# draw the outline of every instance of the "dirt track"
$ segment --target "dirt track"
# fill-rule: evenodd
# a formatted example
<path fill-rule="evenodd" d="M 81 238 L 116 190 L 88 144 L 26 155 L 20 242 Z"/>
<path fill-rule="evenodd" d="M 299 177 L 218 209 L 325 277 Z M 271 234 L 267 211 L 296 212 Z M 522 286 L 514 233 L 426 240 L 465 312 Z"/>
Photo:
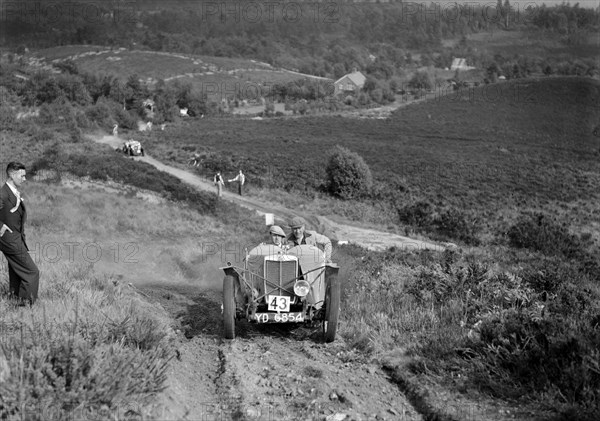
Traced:
<path fill-rule="evenodd" d="M 160 263 L 160 258 L 177 252 L 177 244 L 153 242 L 155 249 L 148 256 L 158 253 L 159 258 L 140 279 L 137 266 L 129 265 L 119 277 L 130 281 L 130 287 L 144 295 L 149 301 L 159 303 L 175 320 L 177 339 L 174 344 L 178 351 L 170 366 L 166 388 L 151 407 L 143 411 L 151 419 L 166 421 L 194 420 L 328 421 L 415 420 L 433 419 L 457 421 L 477 420 L 504 421 L 515 418 L 538 421 L 543 418 L 523 415 L 511 408 L 491 402 L 477 401 L 433 385 L 417 384 L 405 367 L 411 360 L 400 347 L 376 363 L 364 361 L 358 352 L 351 350 L 339 335 L 333 343 L 324 343 L 320 326 L 290 325 L 256 325 L 242 321 L 236 323 L 236 340 L 230 341 L 223 340 L 222 323 L 220 269 L 202 266 L 196 283 L 174 282 L 167 268 Z M 224 192 L 224 198 L 261 213 L 269 212 L 285 222 L 291 215 L 301 215 L 336 239 L 350 241 L 371 249 L 383 249 L 391 246 L 443 250 L 442 246 L 381 232 L 338 224 L 317 215 L 302 214 L 284 208 L 269 206 L 251 198 Z M 141 159 L 201 189 L 216 192 L 213 184 L 186 171 L 165 165 L 147 155 Z M 117 147 L 124 141 L 112 136 L 96 136 L 91 139 Z"/>
<path fill-rule="evenodd" d="M 165 420 L 347 420 L 423 420 L 399 388 L 379 366 L 361 361 L 357 354 L 347 352 L 343 338 L 338 337 L 335 342 L 328 344 L 323 342 L 320 326 L 260 325 L 238 322 L 236 328 L 236 341 L 222 340 L 221 292 L 219 288 L 190 285 L 174 285 L 157 274 L 155 282 L 146 282 L 134 286 L 151 301 L 160 303 L 178 323 L 177 357 L 171 364 L 167 389 L 157 400 L 151 412 L 156 419 Z M 335 238 L 356 243 L 372 249 L 380 249 L 392 246 L 441 250 L 440 246 L 387 233 L 338 224 L 317 215 L 302 214 L 284 208 L 268 206 L 254 199 L 224 192 L 224 198 L 261 213 L 274 213 L 277 219 L 284 221 L 294 215 L 300 215 Z M 214 192 L 215 188 L 212 184 L 186 171 L 163 164 L 149 156 L 137 158 L 177 177 L 198 188 Z M 101 136 L 93 139 L 117 148 L 124 140 L 113 136 Z"/>
<path fill-rule="evenodd" d="M 384 250 L 393 246 L 405 250 L 426 249 L 440 251 L 445 250 L 444 246 L 410 238 L 391 233 L 336 223 L 325 217 L 289 209 L 279 206 L 264 203 L 260 201 L 246 196 L 242 197 L 228 191 L 223 191 L 223 198 L 237 203 L 242 206 L 262 214 L 273 213 L 277 222 L 286 223 L 292 216 L 303 216 L 312 227 L 334 239 L 340 241 L 344 240 L 361 246 L 371 250 Z M 210 182 L 187 171 L 164 164 L 146 154 L 144 157 L 136 157 L 135 159 L 151 164 L 160 170 L 168 173 L 198 188 L 206 191 L 215 192 L 215 188 Z M 122 145 L 124 139 L 114 136 L 91 136 L 94 141 L 107 144 L 115 148 Z"/>

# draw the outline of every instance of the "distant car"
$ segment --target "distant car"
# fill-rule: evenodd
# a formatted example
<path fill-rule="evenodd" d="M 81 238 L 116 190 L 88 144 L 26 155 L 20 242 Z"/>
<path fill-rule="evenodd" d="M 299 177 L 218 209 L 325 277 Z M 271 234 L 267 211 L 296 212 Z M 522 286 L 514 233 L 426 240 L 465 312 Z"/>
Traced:
<path fill-rule="evenodd" d="M 117 149 L 117 151 L 121 151 L 126 154 L 130 156 L 144 156 L 144 151 L 142 146 L 140 142 L 138 141 L 133 140 L 129 140 L 125 142 L 124 143 L 122 147 Z"/>
<path fill-rule="evenodd" d="M 225 275 L 223 282 L 223 311 L 224 335 L 226 339 L 235 339 L 235 321 L 245 319 L 252 323 L 321 323 L 325 341 L 330 342 L 335 340 L 340 309 L 341 287 L 338 277 L 339 267 L 333 263 L 327 263 L 323 251 L 312 245 L 300 245 L 287 249 L 274 245 L 263 243 L 247 252 L 243 267 L 237 267 L 229 263 L 223 268 Z"/>

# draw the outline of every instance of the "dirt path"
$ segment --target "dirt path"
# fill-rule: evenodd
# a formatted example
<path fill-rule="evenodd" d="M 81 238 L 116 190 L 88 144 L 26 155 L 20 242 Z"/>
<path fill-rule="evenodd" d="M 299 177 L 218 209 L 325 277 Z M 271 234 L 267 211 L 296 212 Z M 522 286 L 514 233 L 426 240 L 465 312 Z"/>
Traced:
<path fill-rule="evenodd" d="M 371 250 L 384 250 L 393 246 L 405 250 L 425 249 L 439 251 L 443 251 L 445 247 L 437 244 L 413 239 L 395 234 L 337 223 L 323 216 L 305 213 L 270 204 L 266 204 L 259 200 L 244 196 L 243 197 L 228 191 L 223 191 L 223 199 L 238 203 L 238 204 L 261 214 L 270 213 L 274 214 L 277 223 L 286 224 L 292 216 L 301 216 L 305 218 L 311 227 L 338 241 L 345 241 L 356 244 Z M 211 182 L 187 171 L 167 165 L 147 155 L 143 157 L 136 157 L 135 159 L 148 163 L 160 170 L 168 173 L 197 188 L 214 193 L 216 189 Z M 90 138 L 98 142 L 107 144 L 115 148 L 121 146 L 124 140 L 116 136 L 106 135 L 104 136 L 90 136 Z"/>
<path fill-rule="evenodd" d="M 389 380 L 389 374 L 377 366 L 359 361 L 354 355 L 347 352 L 342 338 L 328 345 L 322 341 L 319 328 L 309 328 L 284 325 L 257 325 L 239 321 L 236 327 L 236 340 L 223 341 L 221 329 L 220 291 L 210 290 L 200 291 L 181 286 L 143 287 L 149 299 L 160 303 L 177 316 L 183 326 L 177 344 L 179 357 L 171 364 L 167 389 L 157 402 L 151 415 L 160 420 L 194 421 L 201 420 L 321 421 L 418 420 L 423 419 L 395 384 Z"/>
<path fill-rule="evenodd" d="M 176 356 L 170 366 L 166 389 L 147 412 L 152 418 L 164 421 L 199 420 L 323 421 L 418 420 L 424 419 L 396 383 L 390 380 L 390 373 L 377 365 L 361 361 L 360 356 L 348 350 L 343 338 L 338 337 L 334 343 L 324 344 L 319 326 L 309 327 L 302 325 L 256 325 L 242 321 L 236 324 L 236 340 L 223 341 L 220 284 L 176 283 L 159 267 L 142 282 L 137 282 L 135 273 L 122 273 L 123 278 L 131 280 L 131 286 L 151 301 L 159 304 L 169 312 L 177 324 Z M 441 246 L 382 232 L 339 224 L 317 215 L 304 214 L 281 207 L 268 206 L 255 199 L 224 191 L 224 200 L 230 200 L 259 213 L 274 213 L 279 220 L 286 221 L 294 215 L 302 215 L 311 224 L 319 227 L 338 240 L 344 239 L 372 249 L 380 249 L 392 246 L 441 250 Z M 173 175 L 194 186 L 215 193 L 215 187 L 208 181 L 186 171 L 166 165 L 149 156 L 137 158 Z M 91 139 L 117 148 L 124 140 L 114 136 L 98 136 Z M 157 248 L 167 250 L 174 245 L 156 244 Z M 215 271 L 215 268 L 203 267 L 201 271 Z"/>
<path fill-rule="evenodd" d="M 222 323 L 222 270 L 200 262 L 193 277 L 174 279 L 167 256 L 176 256 L 190 245 L 156 241 L 144 257 L 153 263 L 141 276 L 136 265 L 122 265 L 118 276 L 150 301 L 159 304 L 172 316 L 176 330 L 175 355 L 170 365 L 165 391 L 158 396 L 152 406 L 143 410 L 148 419 L 167 421 L 226 420 L 245 421 L 335 421 L 418 420 L 433 419 L 457 421 L 477 420 L 506 421 L 515 417 L 516 412 L 494 404 L 475 402 L 455 393 L 434 386 L 415 383 L 405 366 L 411 359 L 400 347 L 378 363 L 364 361 L 360 354 L 350 348 L 339 335 L 333 343 L 324 343 L 320 326 L 251 324 L 246 321 L 236 322 L 236 340 L 230 341 L 223 340 Z M 441 250 L 441 246 L 391 234 L 339 224 L 317 215 L 300 214 L 311 223 L 329 230 L 339 239 L 345 239 L 372 249 L 379 249 L 392 246 Z M 268 206 L 254 199 L 224 192 L 224 198 L 261 213 L 274 213 L 284 220 L 299 213 L 288 209 Z M 215 192 L 213 184 L 184 170 L 171 167 L 148 156 L 140 159 L 201 189 Z M 116 147 L 124 140 L 111 136 L 99 136 L 92 139 Z M 518 419 L 535 420 L 539 418 L 525 416 Z"/>

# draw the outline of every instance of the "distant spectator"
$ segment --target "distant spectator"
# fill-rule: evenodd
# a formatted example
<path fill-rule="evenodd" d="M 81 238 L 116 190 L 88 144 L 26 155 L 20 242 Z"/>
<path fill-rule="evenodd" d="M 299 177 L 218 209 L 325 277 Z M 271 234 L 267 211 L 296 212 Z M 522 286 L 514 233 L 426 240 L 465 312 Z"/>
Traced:
<path fill-rule="evenodd" d="M 243 190 L 243 186 L 245 182 L 245 176 L 242 172 L 242 170 L 239 170 L 239 174 L 234 178 L 227 181 L 230 182 L 238 181 L 238 192 L 240 196 L 242 196 Z"/>
<path fill-rule="evenodd" d="M 118 136 L 118 124 L 115 124 L 112 131 L 112 135 L 114 136 Z"/>
<path fill-rule="evenodd" d="M 222 177 L 220 172 L 217 172 L 214 177 L 213 181 L 216 186 L 217 186 L 217 193 L 218 197 L 221 197 L 222 195 L 222 189 L 224 185 L 224 181 Z"/>

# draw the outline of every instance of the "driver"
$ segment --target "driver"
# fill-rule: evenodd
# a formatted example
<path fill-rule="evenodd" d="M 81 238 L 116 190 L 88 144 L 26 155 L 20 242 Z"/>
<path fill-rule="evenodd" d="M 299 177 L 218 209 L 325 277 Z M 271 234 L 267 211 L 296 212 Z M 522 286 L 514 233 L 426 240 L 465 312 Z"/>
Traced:
<path fill-rule="evenodd" d="M 269 232 L 270 237 L 273 244 L 276 245 L 280 247 L 284 247 L 285 245 L 285 240 L 286 236 L 282 228 L 277 225 L 274 225 L 270 227 Z"/>
<path fill-rule="evenodd" d="M 300 217 L 295 217 L 290 221 L 289 225 L 292 230 L 292 232 L 287 238 L 289 245 L 294 246 L 304 244 L 313 245 L 317 246 L 324 251 L 327 263 L 331 263 L 332 245 L 330 239 L 326 236 L 318 233 L 315 231 L 305 230 L 306 221 Z"/>

